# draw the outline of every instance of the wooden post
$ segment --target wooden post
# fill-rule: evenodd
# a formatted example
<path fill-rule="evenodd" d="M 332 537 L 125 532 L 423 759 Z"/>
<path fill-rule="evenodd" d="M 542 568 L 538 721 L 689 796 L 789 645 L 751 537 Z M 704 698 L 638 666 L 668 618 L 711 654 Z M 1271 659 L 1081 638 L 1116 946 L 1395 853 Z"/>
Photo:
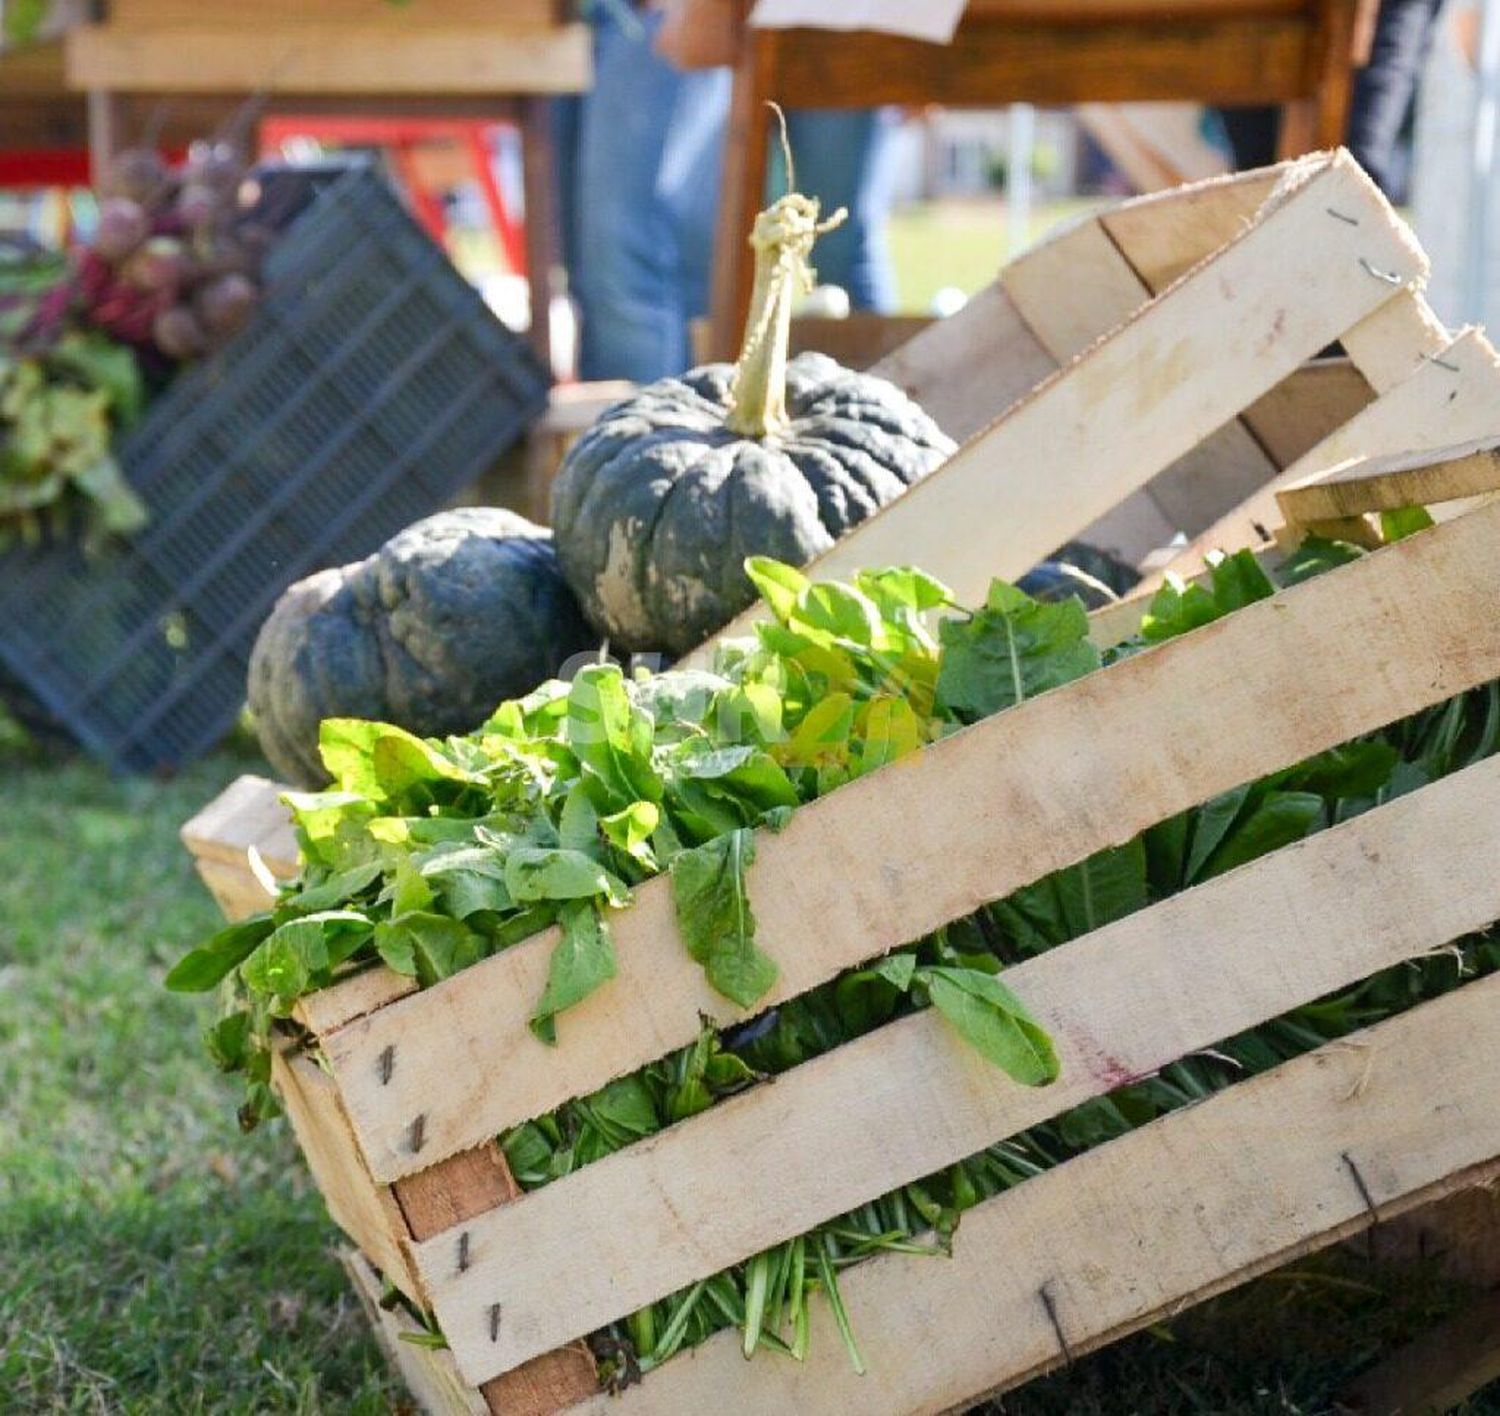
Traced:
<path fill-rule="evenodd" d="M 86 95 L 87 127 L 90 162 L 90 181 L 94 186 L 98 186 L 110 161 L 122 145 L 123 131 L 123 111 L 119 94 L 106 90 L 90 89 Z"/>
<path fill-rule="evenodd" d="M 546 367 L 555 374 L 550 327 L 553 274 L 558 263 L 560 239 L 558 208 L 555 195 L 556 167 L 549 99 L 544 96 L 529 96 L 519 100 L 525 210 L 525 243 L 531 314 L 529 337 L 533 350 Z"/>

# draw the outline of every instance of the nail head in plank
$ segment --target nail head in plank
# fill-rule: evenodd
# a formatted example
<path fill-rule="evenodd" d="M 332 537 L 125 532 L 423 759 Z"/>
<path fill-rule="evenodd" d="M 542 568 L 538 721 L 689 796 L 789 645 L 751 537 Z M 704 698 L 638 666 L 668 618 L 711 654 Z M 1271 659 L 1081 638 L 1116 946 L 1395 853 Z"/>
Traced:
<path fill-rule="evenodd" d="M 1047 1088 L 1021 1088 L 967 1047 L 932 1009 L 897 1021 L 470 1223 L 471 1263 L 460 1273 L 443 1238 L 414 1248 L 413 1258 L 462 1369 L 476 1380 L 596 1328 L 1125 1083 L 1414 956 L 1425 954 L 1500 918 L 1494 822 L 1500 821 L 1500 759 L 1492 759 L 1006 971 L 1007 982 L 1057 1041 L 1061 1079 Z M 508 1320 L 497 1341 L 482 1341 L 472 1316 L 493 1300 L 503 1303 Z"/>
<path fill-rule="evenodd" d="M 846 969 L 1214 795 L 1500 675 L 1500 630 L 1493 569 L 1500 532 L 1500 506 L 1482 509 L 971 727 L 799 810 L 780 835 L 762 833 L 750 884 L 762 944 L 782 973 L 765 1004 L 799 994 Z M 745 1015 L 711 990 L 678 941 L 668 880 L 642 885 L 632 906 L 613 917 L 620 974 L 560 1020 L 558 1048 L 537 1043 L 525 1023 L 544 984 L 555 932 L 544 933 L 333 1033 L 324 1046 L 374 1174 L 393 1179 L 414 1169 L 404 1132 L 415 1112 L 427 1111 L 427 1156 L 452 1154 L 692 1042 L 702 1013 L 724 1023 Z M 389 1086 L 378 1081 L 378 1054 L 394 1042 L 400 1058 Z"/>

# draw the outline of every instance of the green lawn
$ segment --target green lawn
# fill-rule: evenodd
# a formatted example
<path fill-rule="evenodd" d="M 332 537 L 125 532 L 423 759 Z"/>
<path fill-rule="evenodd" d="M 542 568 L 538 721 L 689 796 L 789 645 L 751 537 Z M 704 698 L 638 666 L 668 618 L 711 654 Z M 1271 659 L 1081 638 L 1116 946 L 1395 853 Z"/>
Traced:
<path fill-rule="evenodd" d="M 280 1124 L 243 1137 L 234 1123 L 235 1088 L 211 1072 L 197 1045 L 210 1005 L 164 994 L 158 984 L 167 964 L 218 919 L 176 839 L 177 825 L 253 759 L 224 752 L 168 783 L 121 781 L 78 759 L 49 764 L 36 753 L 0 755 L 7 808 L 0 822 L 0 1412 L 380 1412 L 400 1406 L 332 1254 L 338 1241 Z M 1263 1280 L 1158 1333 L 1137 1337 L 1009 1398 L 994 1409 L 1023 1416 L 1103 1416 L 1107 1413 L 1320 1413 L 1350 1373 L 1454 1304 L 1457 1296 L 1422 1274 L 1404 1278 L 1394 1299 L 1348 1256 Z M 1500 1395 L 1471 1409 L 1500 1414 Z"/>

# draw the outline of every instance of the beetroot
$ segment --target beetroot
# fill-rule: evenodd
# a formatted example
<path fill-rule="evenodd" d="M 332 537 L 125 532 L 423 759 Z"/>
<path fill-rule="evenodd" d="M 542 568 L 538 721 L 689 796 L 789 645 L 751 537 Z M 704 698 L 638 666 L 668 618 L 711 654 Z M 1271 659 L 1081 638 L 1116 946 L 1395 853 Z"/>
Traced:
<path fill-rule="evenodd" d="M 102 203 L 92 249 L 106 260 L 115 263 L 122 262 L 146 240 L 150 232 L 150 222 L 144 209 L 139 203 L 128 198 L 117 197 L 107 199 Z"/>
<path fill-rule="evenodd" d="M 187 275 L 188 263 L 182 243 L 173 237 L 154 236 L 129 258 L 123 269 L 124 278 L 139 289 L 156 292 L 175 293 Z"/>
<path fill-rule="evenodd" d="M 205 352 L 208 342 L 205 332 L 197 319 L 190 310 L 183 306 L 174 306 L 158 314 L 151 327 L 151 335 L 158 348 L 169 357 L 178 360 L 190 359 Z"/>
<path fill-rule="evenodd" d="M 223 339 L 244 327 L 254 310 L 258 293 L 254 284 L 243 274 L 229 273 L 212 280 L 201 288 L 194 297 L 193 309 L 204 329 L 212 336 Z"/>

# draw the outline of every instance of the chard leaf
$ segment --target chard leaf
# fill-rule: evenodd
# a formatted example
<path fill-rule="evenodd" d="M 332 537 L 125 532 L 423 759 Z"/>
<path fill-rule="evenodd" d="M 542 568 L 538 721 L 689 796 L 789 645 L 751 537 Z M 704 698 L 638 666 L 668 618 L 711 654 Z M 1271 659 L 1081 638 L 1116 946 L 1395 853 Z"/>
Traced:
<path fill-rule="evenodd" d="M 945 620 L 939 629 L 943 652 L 937 684 L 938 703 L 964 722 L 995 713 L 1087 674 L 1101 665 L 1098 649 L 1088 640 L 1088 616 L 1081 602 L 1075 599 L 1051 604 L 1036 601 L 1014 587 L 998 581 L 992 583 L 986 606 L 967 621 Z"/>
<path fill-rule="evenodd" d="M 750 1007 L 772 987 L 778 974 L 775 962 L 755 946 L 755 923 L 747 892 L 747 871 L 754 858 L 754 835 L 747 829 L 739 829 L 674 856 L 670 869 L 678 926 L 688 953 L 703 967 L 712 987 L 742 1007 Z"/>
<path fill-rule="evenodd" d="M 917 751 L 922 744 L 922 729 L 916 714 L 906 700 L 881 694 L 863 704 L 857 717 L 855 736 L 860 745 L 858 775 L 873 770 Z"/>
<path fill-rule="evenodd" d="M 612 941 L 605 921 L 593 903 L 585 901 L 565 903 L 560 912 L 561 937 L 551 954 L 547 984 L 530 1025 L 535 1035 L 550 1046 L 557 1042 L 555 1016 L 583 999 L 616 975 L 617 967 Z"/>
<path fill-rule="evenodd" d="M 587 899 L 606 894 L 612 901 L 623 902 L 628 895 L 628 889 L 596 859 L 575 849 L 523 846 L 511 851 L 505 862 L 505 884 L 515 902 Z"/>
<path fill-rule="evenodd" d="M 462 921 L 480 912 L 500 913 L 510 909 L 514 903 L 504 882 L 504 859 L 494 850 L 484 845 L 443 850 L 425 858 L 420 865 L 421 873 L 437 892 L 446 913 Z"/>
<path fill-rule="evenodd" d="M 479 941 L 476 935 L 458 920 L 426 911 L 414 911 L 402 915 L 377 928 L 376 947 L 383 960 L 398 973 L 416 977 L 424 987 L 433 985 L 476 963 L 480 956 Z"/>
<path fill-rule="evenodd" d="M 574 678 L 568 696 L 567 740 L 585 774 L 593 776 L 620 806 L 636 800 L 660 801 L 663 786 L 652 765 L 653 724 L 649 715 L 633 706 L 621 671 L 613 665 L 588 665 Z"/>
<path fill-rule="evenodd" d="M 786 624 L 798 598 L 810 583 L 799 570 L 766 556 L 751 556 L 744 562 L 744 570 L 762 599 L 776 619 Z"/>
<path fill-rule="evenodd" d="M 286 906 L 300 914 L 313 913 L 341 906 L 362 893 L 380 877 L 382 867 L 379 862 L 366 862 L 330 876 L 318 885 L 303 889 L 286 902 Z"/>
<path fill-rule="evenodd" d="M 655 803 L 641 801 L 601 819 L 598 824 L 606 840 L 618 850 L 635 860 L 646 870 L 656 874 L 657 866 L 656 858 L 651 848 L 651 839 L 661 820 L 661 812 Z"/>
<path fill-rule="evenodd" d="M 966 1041 L 1014 1080 L 1028 1086 L 1048 1085 L 1059 1076 L 1059 1063 L 1050 1038 L 1007 985 L 994 975 L 969 969 L 934 966 L 917 970 L 917 979 L 927 987 L 933 1005 Z"/>
<path fill-rule="evenodd" d="M 273 932 L 274 926 L 269 913 L 263 913 L 224 927 L 181 959 L 166 976 L 165 985 L 169 990 L 180 992 L 204 992 L 213 988 L 245 961 L 258 946 Z"/>

